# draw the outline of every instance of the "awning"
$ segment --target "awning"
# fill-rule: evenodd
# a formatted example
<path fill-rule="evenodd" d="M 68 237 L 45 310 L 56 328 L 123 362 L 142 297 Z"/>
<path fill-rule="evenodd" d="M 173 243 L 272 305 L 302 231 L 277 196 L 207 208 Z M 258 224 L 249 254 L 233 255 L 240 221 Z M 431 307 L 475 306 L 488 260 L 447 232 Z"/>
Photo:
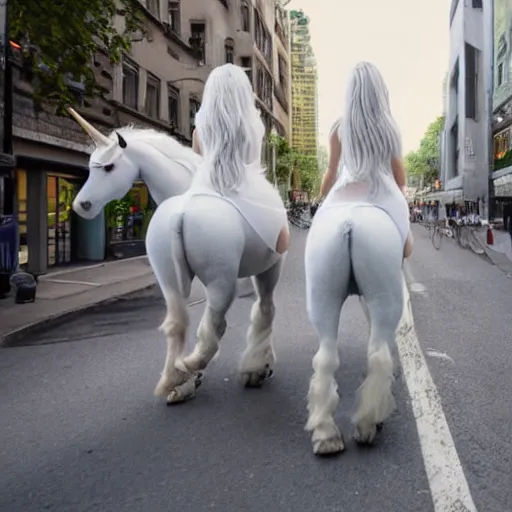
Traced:
<path fill-rule="evenodd" d="M 450 204 L 455 203 L 459 201 L 463 201 L 464 199 L 463 193 L 462 189 L 454 189 L 456 190 L 443 191 L 439 191 L 426 194 L 423 198 L 426 201 L 438 201 L 443 204 Z"/>

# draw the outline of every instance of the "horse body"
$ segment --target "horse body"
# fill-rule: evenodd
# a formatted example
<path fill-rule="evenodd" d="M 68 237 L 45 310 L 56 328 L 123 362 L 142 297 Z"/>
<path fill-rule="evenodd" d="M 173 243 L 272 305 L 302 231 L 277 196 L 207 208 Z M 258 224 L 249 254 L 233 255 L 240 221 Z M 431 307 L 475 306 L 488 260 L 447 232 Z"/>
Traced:
<path fill-rule="evenodd" d="M 391 413 L 394 407 L 394 400 L 392 392 L 393 368 L 390 345 L 394 343 L 403 308 L 403 276 L 402 272 L 403 242 L 396 225 L 388 214 L 381 209 L 365 203 L 320 209 L 315 217 L 307 239 L 305 259 L 308 316 L 319 338 L 319 348 L 313 360 L 314 373 L 310 383 L 308 398 L 309 416 L 306 429 L 312 433 L 313 451 L 318 454 L 336 453 L 345 449 L 343 438 L 334 421 L 333 415 L 339 402 L 335 373 L 339 366 L 338 335 L 341 308 L 350 294 L 359 295 L 370 324 L 370 337 L 368 351 L 368 374 L 357 394 L 357 407 L 352 419 L 356 429 L 355 440 L 364 443 L 373 442 L 379 426 Z"/>
<path fill-rule="evenodd" d="M 259 386 L 270 374 L 275 358 L 271 337 L 274 308 L 273 293 L 279 279 L 283 257 L 267 247 L 263 241 L 235 207 L 223 198 L 210 196 L 186 194 L 163 202 L 152 217 L 148 230 L 146 242 L 148 257 L 167 303 L 167 315 L 161 327 L 167 338 L 167 356 L 161 378 L 155 389 L 156 396 L 166 396 L 169 403 L 182 401 L 194 395 L 198 373 L 206 367 L 218 351 L 220 341 L 226 329 L 226 315 L 236 296 L 237 278 L 253 276 L 258 297 L 252 309 L 250 325 L 247 336 L 247 347 L 242 357 L 240 371 L 243 383 L 248 386 Z M 185 356 L 186 339 L 189 320 L 185 301 L 190 293 L 191 281 L 195 276 L 205 285 L 207 304 L 197 332 L 197 341 L 193 352 Z"/>
<path fill-rule="evenodd" d="M 90 158 L 90 170 L 88 179 L 77 195 L 73 203 L 73 210 L 84 219 L 91 219 L 97 216 L 109 201 L 123 198 L 138 179 L 145 182 L 154 201 L 159 205 L 168 198 L 183 194 L 189 189 L 197 169 L 202 160 L 201 156 L 197 154 L 190 148 L 184 146 L 167 134 L 151 129 L 138 129 L 131 126 L 125 126 L 112 133 L 107 137 L 99 132 L 71 108 L 71 114 L 91 137 L 96 146 Z M 240 281 L 240 296 L 250 295 L 254 290 L 247 279 Z"/>

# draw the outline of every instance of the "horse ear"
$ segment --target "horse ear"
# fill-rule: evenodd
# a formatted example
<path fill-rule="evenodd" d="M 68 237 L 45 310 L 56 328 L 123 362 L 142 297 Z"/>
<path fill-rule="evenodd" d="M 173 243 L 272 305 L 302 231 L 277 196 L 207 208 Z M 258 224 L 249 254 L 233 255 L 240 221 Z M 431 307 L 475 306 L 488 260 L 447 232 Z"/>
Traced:
<path fill-rule="evenodd" d="M 119 146 L 123 149 L 127 147 L 127 143 L 125 139 L 117 132 L 116 132 L 118 139 Z"/>

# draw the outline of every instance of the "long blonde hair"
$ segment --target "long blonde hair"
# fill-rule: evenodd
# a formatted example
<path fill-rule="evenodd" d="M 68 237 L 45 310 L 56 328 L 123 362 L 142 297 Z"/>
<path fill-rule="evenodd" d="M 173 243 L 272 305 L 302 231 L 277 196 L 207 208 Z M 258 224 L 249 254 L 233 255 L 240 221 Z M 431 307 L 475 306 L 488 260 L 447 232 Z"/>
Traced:
<path fill-rule="evenodd" d="M 221 194 L 238 189 L 242 183 L 248 167 L 259 167 L 263 173 L 260 163 L 265 127 L 255 106 L 253 91 L 246 73 L 239 67 L 232 64 L 226 64 L 214 69 L 210 74 L 205 85 L 202 104 L 196 116 L 196 128 L 203 158 L 202 169 L 208 173 L 210 181 L 215 190 Z"/>
<path fill-rule="evenodd" d="M 388 174 L 392 173 L 391 164 L 392 157 L 401 157 L 401 135 L 397 124 L 391 114 L 388 89 L 380 72 L 373 64 L 366 62 L 360 62 L 355 67 L 349 80 L 347 91 L 345 111 L 340 127 L 339 134 L 342 145 L 341 167 L 346 168 L 351 180 L 366 180 L 375 184 L 382 172 Z"/>

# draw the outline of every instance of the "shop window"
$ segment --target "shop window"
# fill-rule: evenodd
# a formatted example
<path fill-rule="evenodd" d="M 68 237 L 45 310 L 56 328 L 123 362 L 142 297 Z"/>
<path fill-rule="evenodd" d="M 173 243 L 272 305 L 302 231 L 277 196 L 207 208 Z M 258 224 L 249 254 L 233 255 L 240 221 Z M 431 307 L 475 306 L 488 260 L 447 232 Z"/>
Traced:
<path fill-rule="evenodd" d="M 139 240 L 144 239 L 148 224 L 155 207 L 151 203 L 146 185 L 141 182 L 136 182 L 128 193 L 123 199 L 109 202 L 105 210 L 106 219 L 109 232 L 109 239 L 111 243 L 129 240 Z"/>
<path fill-rule="evenodd" d="M 78 192 L 81 184 L 75 180 L 53 175 L 47 175 L 47 222 L 48 266 L 67 264 L 73 262 L 73 247 L 74 235 L 72 227 L 72 203 Z"/>
<path fill-rule="evenodd" d="M 27 223 L 27 174 L 25 170 L 19 169 L 16 172 L 18 209 L 18 219 L 19 241 L 19 265 L 24 268 L 28 263 Z"/>

